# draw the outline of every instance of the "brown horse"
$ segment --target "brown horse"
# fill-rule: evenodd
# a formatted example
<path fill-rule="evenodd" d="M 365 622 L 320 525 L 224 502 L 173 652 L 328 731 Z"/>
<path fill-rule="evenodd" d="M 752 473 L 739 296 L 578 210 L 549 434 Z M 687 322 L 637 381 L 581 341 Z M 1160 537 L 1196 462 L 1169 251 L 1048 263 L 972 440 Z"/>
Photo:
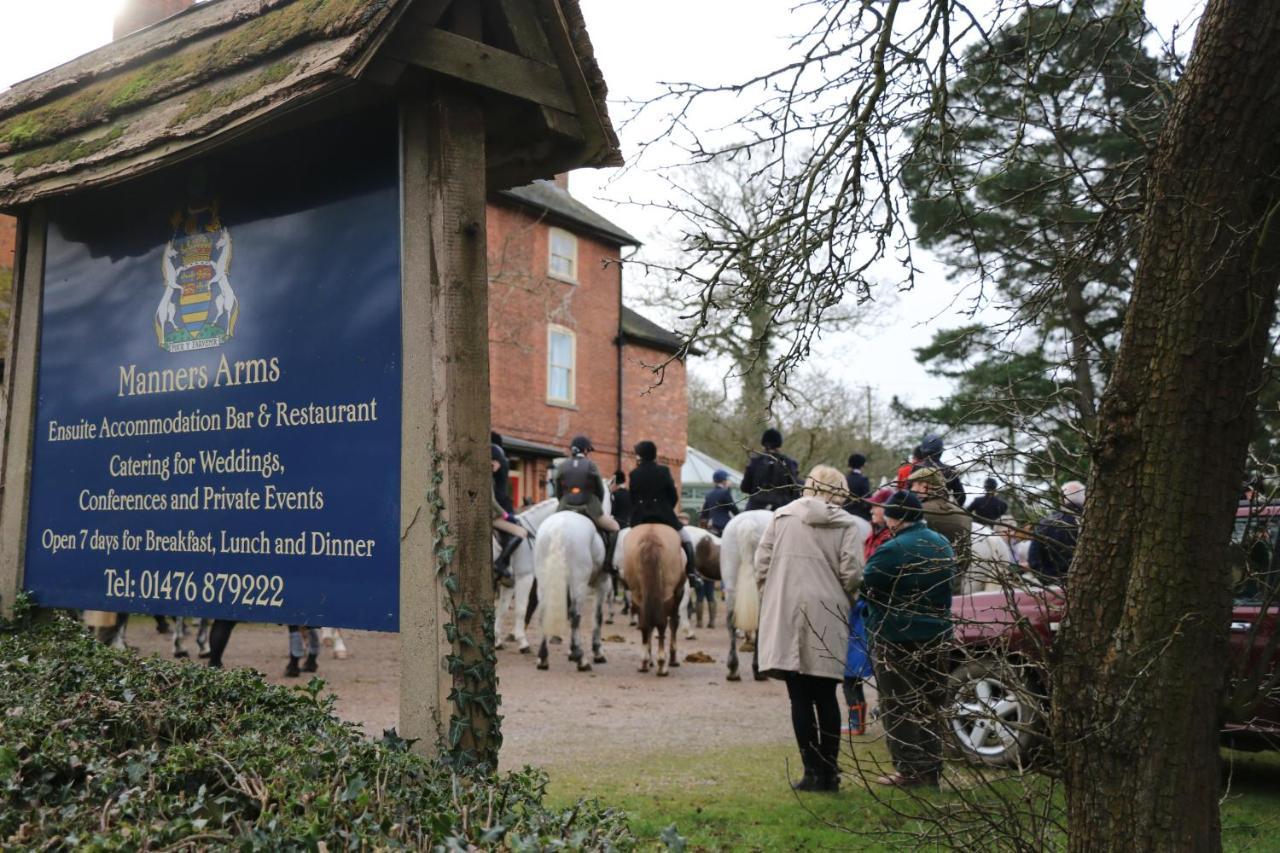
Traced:
<path fill-rule="evenodd" d="M 653 662 L 652 635 L 656 629 L 658 636 L 657 675 L 666 677 L 668 660 L 665 648 L 668 628 L 671 636 L 669 666 L 677 666 L 676 636 L 679 625 L 679 606 L 686 577 L 679 533 L 671 527 L 659 524 L 643 524 L 631 528 L 623 544 L 623 578 L 631 592 L 633 605 L 638 616 L 645 652 L 640 668 L 640 672 L 648 672 Z"/>

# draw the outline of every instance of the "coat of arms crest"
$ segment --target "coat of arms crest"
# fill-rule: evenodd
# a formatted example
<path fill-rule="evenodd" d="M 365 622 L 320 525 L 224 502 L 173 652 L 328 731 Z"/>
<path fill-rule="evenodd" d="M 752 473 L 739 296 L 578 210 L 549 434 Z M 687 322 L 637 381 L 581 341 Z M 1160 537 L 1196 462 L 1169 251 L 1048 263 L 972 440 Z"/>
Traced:
<path fill-rule="evenodd" d="M 239 305 L 228 277 L 233 246 L 230 232 L 221 224 L 216 202 L 202 207 L 188 206 L 185 211 L 176 211 L 171 219 L 172 235 L 163 252 L 162 267 L 164 291 L 155 315 L 155 330 L 159 345 L 170 353 L 215 347 L 233 336 L 239 312 Z"/>

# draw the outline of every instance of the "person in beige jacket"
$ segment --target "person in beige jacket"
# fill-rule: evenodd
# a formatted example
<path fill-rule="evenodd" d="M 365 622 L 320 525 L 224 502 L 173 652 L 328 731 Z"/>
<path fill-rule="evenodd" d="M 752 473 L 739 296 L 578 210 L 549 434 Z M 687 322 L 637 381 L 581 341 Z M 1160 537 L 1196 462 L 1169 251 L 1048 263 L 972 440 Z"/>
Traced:
<path fill-rule="evenodd" d="M 757 646 L 760 672 L 785 681 L 790 699 L 792 721 L 804 768 L 804 777 L 791 787 L 803 791 L 836 791 L 839 786 L 838 755 L 840 743 L 841 713 L 835 690 L 843 677 L 848 634 L 847 617 L 850 602 L 861 581 L 869 524 L 841 508 L 848 498 L 843 473 L 828 466 L 816 466 L 807 477 L 802 497 L 777 510 L 765 531 L 755 554 L 756 581 L 761 591 L 761 611 Z"/>

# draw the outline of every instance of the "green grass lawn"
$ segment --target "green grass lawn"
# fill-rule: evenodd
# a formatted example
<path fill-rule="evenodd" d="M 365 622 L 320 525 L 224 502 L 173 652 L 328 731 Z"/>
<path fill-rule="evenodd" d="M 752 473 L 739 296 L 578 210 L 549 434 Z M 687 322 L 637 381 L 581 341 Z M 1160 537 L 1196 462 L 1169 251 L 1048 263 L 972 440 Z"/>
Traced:
<path fill-rule="evenodd" d="M 896 851 L 917 846 L 911 841 L 929 838 L 930 820 L 919 820 L 920 814 L 939 818 L 962 836 L 964 850 L 1011 850 L 993 829 L 1019 820 L 1031 822 L 1050 796 L 1059 808 L 1062 796 L 1039 777 L 1000 781 L 990 790 L 975 785 L 975 780 L 962 772 L 948 771 L 956 790 L 912 796 L 899 792 L 872 791 L 848 777 L 840 794 L 793 794 L 786 776 L 799 777 L 798 754 L 792 744 L 772 746 L 714 750 L 696 754 L 658 754 L 551 771 L 550 799 L 553 805 L 568 805 L 582 797 L 594 797 L 628 812 L 633 830 L 645 841 L 660 844 L 663 832 L 673 824 L 692 850 L 825 850 Z M 1224 847 L 1232 851 L 1280 851 L 1280 756 L 1227 752 L 1232 762 L 1231 783 L 1223 801 Z M 873 762 L 886 758 L 881 743 L 858 744 L 856 755 L 867 776 L 875 775 Z M 1051 841 L 1041 846 L 1052 850 L 1062 838 L 1051 830 L 1037 835 Z M 847 747 L 843 760 L 847 771 L 852 763 Z"/>

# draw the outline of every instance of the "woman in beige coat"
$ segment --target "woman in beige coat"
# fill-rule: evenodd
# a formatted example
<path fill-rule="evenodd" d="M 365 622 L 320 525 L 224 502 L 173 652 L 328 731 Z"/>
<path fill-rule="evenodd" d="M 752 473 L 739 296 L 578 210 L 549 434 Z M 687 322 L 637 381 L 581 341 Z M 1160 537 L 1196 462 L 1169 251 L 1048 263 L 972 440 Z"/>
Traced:
<path fill-rule="evenodd" d="M 848 635 L 847 616 L 851 598 L 861 581 L 869 523 L 842 510 L 847 497 L 843 473 L 828 466 L 816 466 L 807 477 L 803 497 L 777 510 L 765 531 L 755 554 L 756 581 L 762 593 L 758 647 L 760 672 L 785 680 L 791 705 L 792 722 L 804 765 L 804 777 L 792 787 L 804 791 L 836 791 L 839 784 L 837 761 L 840 743 L 841 714 L 835 690 L 843 677 Z"/>

